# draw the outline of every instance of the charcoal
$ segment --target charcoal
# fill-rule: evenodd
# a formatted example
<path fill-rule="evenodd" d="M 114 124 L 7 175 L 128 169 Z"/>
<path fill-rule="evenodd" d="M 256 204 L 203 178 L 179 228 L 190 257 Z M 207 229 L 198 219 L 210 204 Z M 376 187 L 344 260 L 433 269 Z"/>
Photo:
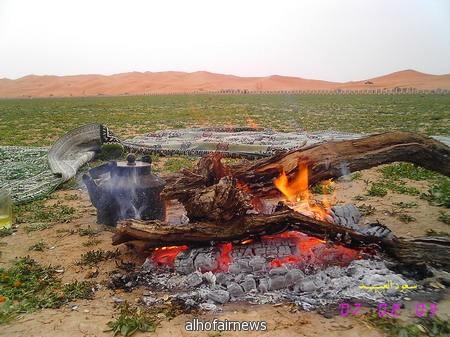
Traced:
<path fill-rule="evenodd" d="M 296 283 L 297 283 L 302 279 L 304 278 L 304 274 L 301 270 L 297 269 L 293 269 L 288 271 L 285 277 L 285 283 L 287 287 L 291 286 Z"/>
<path fill-rule="evenodd" d="M 268 279 L 264 278 L 265 279 L 260 279 L 259 282 L 258 290 L 262 293 L 264 293 L 268 291 L 269 287 L 269 283 Z"/>
<path fill-rule="evenodd" d="M 215 286 L 217 282 L 216 281 L 216 276 L 213 272 L 209 271 L 205 273 L 204 273 L 201 275 L 202 279 L 208 283 L 209 284 Z"/>
<path fill-rule="evenodd" d="M 230 274 L 221 272 L 216 274 L 216 284 L 224 285 L 225 286 L 231 282 L 232 277 Z"/>
<path fill-rule="evenodd" d="M 317 289 L 318 288 L 316 284 L 314 282 L 314 278 L 312 277 L 308 277 L 303 279 L 296 285 L 298 285 L 298 289 L 302 291 L 303 292 L 311 292 Z"/>
<path fill-rule="evenodd" d="M 285 276 L 275 275 L 276 276 L 271 276 L 269 279 L 269 290 L 279 290 L 285 288 Z"/>
<path fill-rule="evenodd" d="M 326 268 L 320 266 L 328 261 L 332 264 L 340 257 L 339 252 L 330 251 L 330 247 L 325 245 L 315 246 L 302 264 L 288 264 L 272 268 L 269 261 L 291 255 L 296 255 L 298 240 L 294 238 L 279 238 L 235 246 L 230 254 L 233 258 L 227 270 L 218 271 L 219 252 L 217 248 L 192 248 L 181 253 L 176 257 L 173 271 L 166 266 L 157 266 L 149 258 L 139 271 L 124 275 L 116 274 L 111 277 L 111 287 L 123 289 L 129 291 L 139 285 L 143 285 L 152 292 L 141 301 L 149 303 L 159 300 L 156 293 L 171 291 L 171 297 L 178 298 L 192 307 L 199 306 L 202 310 L 215 311 L 221 309 L 216 305 L 228 302 L 230 298 L 242 300 L 255 304 L 278 303 L 284 299 L 288 299 L 309 310 L 350 300 L 375 304 L 384 301 L 394 301 L 405 297 L 406 293 L 394 288 L 408 283 L 404 277 L 389 270 L 383 260 L 355 260 L 346 267 L 333 266 Z M 358 219 L 358 214 L 354 213 L 354 207 L 341 207 L 335 207 L 337 214 L 330 212 L 329 216 L 345 225 L 350 226 Z M 376 292 L 361 288 L 360 284 L 379 285 L 392 282 L 393 288 Z M 370 225 L 357 227 L 359 231 L 368 230 L 379 233 L 386 231 L 384 227 Z M 425 291 L 419 288 L 416 292 Z M 411 290 L 407 294 L 412 297 Z"/>
<path fill-rule="evenodd" d="M 282 267 L 274 268 L 269 271 L 269 275 L 271 276 L 278 275 L 283 275 L 287 273 L 288 271 L 289 270 L 285 267 L 283 265 Z"/>
<path fill-rule="evenodd" d="M 292 252 L 289 246 L 285 245 L 283 245 L 278 247 L 278 256 L 284 256 L 291 255 L 292 253 Z"/>
<path fill-rule="evenodd" d="M 187 286 L 190 288 L 194 288 L 200 285 L 203 281 L 202 277 L 196 273 L 192 273 L 187 277 L 185 281 Z"/>
<path fill-rule="evenodd" d="M 252 269 L 249 264 L 249 261 L 247 260 L 240 259 L 239 261 L 238 259 L 238 264 L 241 270 L 241 272 L 251 272 L 252 270 Z"/>
<path fill-rule="evenodd" d="M 234 279 L 235 281 L 239 283 L 243 282 L 243 279 L 244 281 L 246 275 L 245 273 L 241 273 L 241 274 L 236 275 Z"/>
<path fill-rule="evenodd" d="M 188 256 L 185 257 L 181 256 L 184 253 L 180 253 L 175 260 L 174 264 L 175 266 L 175 270 L 181 274 L 188 274 L 193 273 L 195 269 L 194 266 L 194 262 L 192 257 Z"/>
<path fill-rule="evenodd" d="M 258 256 L 256 256 L 249 261 L 249 265 L 252 269 L 254 271 L 262 271 L 266 269 L 266 259 Z"/>
<path fill-rule="evenodd" d="M 361 215 L 358 208 L 352 204 L 348 204 L 344 205 L 338 206 L 333 206 L 330 211 L 330 215 L 333 219 L 334 223 L 348 228 L 357 229 L 357 225 L 360 221 Z"/>
<path fill-rule="evenodd" d="M 210 271 L 214 270 L 218 268 L 218 261 L 216 255 L 211 252 L 204 252 L 206 253 L 200 252 L 196 257 L 194 261 L 194 268 L 197 270 L 206 271 Z"/>
<path fill-rule="evenodd" d="M 248 275 L 250 276 L 246 276 L 244 280 L 240 285 L 241 285 L 245 292 L 248 292 L 254 289 L 256 289 L 256 283 L 255 279 L 252 276 Z"/>
<path fill-rule="evenodd" d="M 228 283 L 227 290 L 232 297 L 236 298 L 241 297 L 244 293 L 244 291 L 242 287 L 238 284 L 234 282 L 233 282 L 229 284 Z"/>
<path fill-rule="evenodd" d="M 229 301 L 230 297 L 230 295 L 228 291 L 217 289 L 218 290 L 213 290 L 208 293 L 207 295 L 208 299 L 218 303 L 223 304 Z"/>
<path fill-rule="evenodd" d="M 240 264 L 235 263 L 232 263 L 229 267 L 228 271 L 232 274 L 237 274 L 241 273 L 241 269 L 239 265 Z"/>

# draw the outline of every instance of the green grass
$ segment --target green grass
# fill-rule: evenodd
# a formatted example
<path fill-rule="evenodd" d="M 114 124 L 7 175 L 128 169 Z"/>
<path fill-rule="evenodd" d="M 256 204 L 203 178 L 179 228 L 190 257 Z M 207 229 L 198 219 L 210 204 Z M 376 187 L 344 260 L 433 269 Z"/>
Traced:
<path fill-rule="evenodd" d="M 381 173 L 381 179 L 376 182 L 366 182 L 370 186 L 367 192 L 367 196 L 373 196 L 384 197 L 389 190 L 397 193 L 420 197 L 427 200 L 434 205 L 446 207 L 450 207 L 450 179 L 444 176 L 422 168 L 410 163 L 394 163 L 396 164 L 387 165 L 377 170 Z M 408 180 L 419 181 L 425 181 L 432 185 L 426 192 L 422 192 L 414 186 L 408 186 Z M 411 208 L 405 204 L 400 208 Z"/>
<path fill-rule="evenodd" d="M 390 179 L 397 180 L 406 178 L 417 181 L 430 180 L 435 180 L 439 176 L 438 174 L 415 165 L 410 163 L 397 163 L 382 167 L 379 171 L 380 171 L 385 179 Z"/>
<path fill-rule="evenodd" d="M 105 331 L 109 331 L 113 332 L 114 336 L 120 335 L 125 336 L 129 336 L 133 335 L 136 331 L 147 332 L 155 332 L 158 323 L 154 316 L 147 313 L 143 310 L 139 308 L 134 308 L 126 303 L 120 307 L 119 315 L 117 316 L 111 321 L 107 323 L 108 329 Z"/>
<path fill-rule="evenodd" d="M 183 168 L 190 169 L 194 166 L 198 159 L 198 158 L 189 157 L 185 156 L 179 156 L 177 157 L 169 158 L 165 161 L 164 166 L 164 171 L 167 172 L 177 172 L 181 170 Z"/>
<path fill-rule="evenodd" d="M 421 194 L 421 198 L 429 201 L 432 205 L 441 206 L 445 207 L 450 208 L 450 179 L 445 177 L 441 177 L 443 178 L 437 181 L 430 187 L 426 193 Z"/>
<path fill-rule="evenodd" d="M 448 134 L 447 126 L 450 121 L 450 95 L 331 95 L 327 96 L 305 95 L 278 95 L 189 95 L 110 97 L 70 98 L 12 99 L 0 100 L 0 145 L 49 145 L 66 132 L 78 126 L 88 123 L 97 122 L 107 124 L 119 135 L 127 136 L 169 128 L 215 126 L 246 125 L 249 118 L 261 126 L 284 131 L 303 129 L 308 131 L 333 130 L 352 132 L 382 132 L 390 130 L 414 131 L 429 134 Z"/>
<path fill-rule="evenodd" d="M 91 250 L 86 253 L 81 255 L 81 259 L 76 263 L 79 265 L 86 266 L 84 265 L 90 266 L 94 266 L 100 262 L 115 258 L 120 254 L 116 251 L 112 251 L 96 250 L 98 251 Z"/>
<path fill-rule="evenodd" d="M 57 267 L 49 266 L 44 266 L 28 257 L 17 259 L 10 268 L 6 269 L 0 268 L 0 293 L 4 301 L 0 306 L 0 324 L 6 323 L 23 313 L 28 313 L 45 308 L 58 308 L 71 301 L 78 299 L 89 299 L 93 297 L 92 284 L 85 282 L 76 282 L 63 285 L 56 271 Z"/>
<path fill-rule="evenodd" d="M 387 190 L 383 184 L 379 182 L 375 182 L 374 184 L 373 182 L 367 192 L 368 197 L 369 196 L 378 197 L 383 197 L 387 195 Z"/>

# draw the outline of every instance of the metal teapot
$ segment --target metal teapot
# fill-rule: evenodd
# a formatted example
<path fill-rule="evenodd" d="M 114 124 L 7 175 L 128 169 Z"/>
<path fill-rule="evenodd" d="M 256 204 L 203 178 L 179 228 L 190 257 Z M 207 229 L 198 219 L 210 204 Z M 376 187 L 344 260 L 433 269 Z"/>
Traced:
<path fill-rule="evenodd" d="M 97 222 L 110 226 L 116 226 L 117 221 L 125 219 L 141 219 L 146 220 L 157 219 L 164 220 L 165 216 L 165 202 L 161 197 L 161 193 L 166 183 L 164 180 L 158 177 L 151 172 L 151 160 L 150 156 L 143 157 L 141 161 L 136 161 L 135 154 L 129 154 L 126 161 L 112 161 L 108 163 L 94 168 L 90 170 L 82 177 L 84 182 L 87 187 L 92 204 L 97 208 Z"/>

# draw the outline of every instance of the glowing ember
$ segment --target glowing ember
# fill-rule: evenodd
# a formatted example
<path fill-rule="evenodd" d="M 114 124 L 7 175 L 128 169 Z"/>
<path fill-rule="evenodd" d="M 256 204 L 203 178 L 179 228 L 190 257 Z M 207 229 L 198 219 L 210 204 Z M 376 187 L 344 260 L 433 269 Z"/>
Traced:
<path fill-rule="evenodd" d="M 158 264 L 159 265 L 165 265 L 172 266 L 174 265 L 174 261 L 177 255 L 183 251 L 187 250 L 190 247 L 186 246 L 169 246 L 167 247 L 155 248 L 152 255 L 152 260 Z"/>
<path fill-rule="evenodd" d="M 308 168 L 304 162 L 299 162 L 296 174 L 291 182 L 283 169 L 280 175 L 274 181 L 275 186 L 283 195 L 286 200 L 286 204 L 297 212 L 301 213 L 307 216 L 322 220 L 326 220 L 330 209 L 334 200 L 334 195 L 328 196 L 326 194 L 320 203 L 314 200 L 309 189 Z M 324 190 L 330 190 L 332 182 L 329 181 L 321 185 Z"/>
<path fill-rule="evenodd" d="M 232 260 L 230 254 L 233 248 L 233 247 L 232 243 L 225 243 L 227 244 L 223 244 L 219 245 L 220 253 L 219 257 L 218 258 L 218 269 L 221 271 L 228 271 L 228 268 Z"/>
<path fill-rule="evenodd" d="M 202 272 L 228 272 L 231 265 L 239 264 L 240 259 L 251 259 L 252 257 L 259 256 L 265 260 L 265 264 L 268 269 L 279 267 L 287 264 L 294 265 L 300 269 L 315 267 L 319 268 L 334 265 L 344 266 L 356 259 L 360 258 L 360 251 L 333 244 L 297 231 L 286 231 L 278 234 L 261 236 L 260 239 L 252 239 L 244 240 L 237 244 L 228 243 L 218 244 L 210 249 L 212 253 L 197 253 L 193 255 L 196 260 L 196 268 Z M 152 260 L 158 265 L 163 265 L 171 267 L 175 267 L 175 260 L 179 254 L 188 249 L 188 246 L 173 246 L 155 249 L 152 254 Z"/>
<path fill-rule="evenodd" d="M 289 255 L 279 258 L 274 259 L 270 263 L 271 268 L 279 267 L 285 264 L 295 264 L 297 265 L 310 262 L 312 256 L 316 256 L 313 263 L 317 266 L 332 264 L 344 266 L 356 259 L 360 258 L 360 254 L 358 250 L 351 249 L 338 245 L 327 245 L 326 241 L 317 238 L 311 237 L 303 233 L 296 231 L 287 231 L 282 233 L 273 235 L 266 235 L 261 238 L 263 242 L 278 240 L 292 240 L 295 242 L 297 249 L 297 254 L 293 255 Z"/>

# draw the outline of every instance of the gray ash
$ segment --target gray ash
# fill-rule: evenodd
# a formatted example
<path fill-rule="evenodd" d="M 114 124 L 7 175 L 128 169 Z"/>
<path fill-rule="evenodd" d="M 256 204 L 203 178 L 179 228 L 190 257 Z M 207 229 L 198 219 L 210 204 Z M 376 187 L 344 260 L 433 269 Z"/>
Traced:
<path fill-rule="evenodd" d="M 294 302 L 303 309 L 308 310 L 334 306 L 344 301 L 371 304 L 396 301 L 407 295 L 397 289 L 388 289 L 380 291 L 369 291 L 360 285 L 373 286 L 392 284 L 398 287 L 415 283 L 388 269 L 383 261 L 374 257 L 370 259 L 361 259 L 361 255 L 358 251 L 325 242 L 298 232 L 286 232 L 281 234 L 263 238 L 259 241 L 247 242 L 235 245 L 227 244 L 204 248 L 169 247 L 155 251 L 137 272 L 113 275 L 110 284 L 111 288 L 119 288 L 130 290 L 138 286 L 144 286 L 152 294 L 142 297 L 143 304 L 152 305 L 163 293 L 184 303 L 189 307 L 207 310 L 220 310 L 220 306 L 228 302 L 243 301 L 254 304 L 276 303 L 284 301 Z"/>

